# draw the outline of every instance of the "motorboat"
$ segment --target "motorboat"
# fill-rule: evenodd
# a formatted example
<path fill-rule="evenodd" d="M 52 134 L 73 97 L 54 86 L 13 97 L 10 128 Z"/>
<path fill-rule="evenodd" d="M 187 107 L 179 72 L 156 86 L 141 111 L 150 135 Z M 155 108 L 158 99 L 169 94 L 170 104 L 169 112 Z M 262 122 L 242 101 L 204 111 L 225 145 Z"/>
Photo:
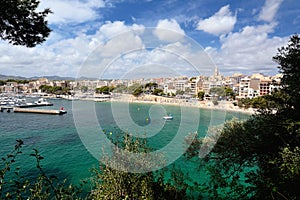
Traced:
<path fill-rule="evenodd" d="M 162 117 L 164 118 L 162 119 L 169 120 L 173 120 L 173 116 L 170 114 Z"/>

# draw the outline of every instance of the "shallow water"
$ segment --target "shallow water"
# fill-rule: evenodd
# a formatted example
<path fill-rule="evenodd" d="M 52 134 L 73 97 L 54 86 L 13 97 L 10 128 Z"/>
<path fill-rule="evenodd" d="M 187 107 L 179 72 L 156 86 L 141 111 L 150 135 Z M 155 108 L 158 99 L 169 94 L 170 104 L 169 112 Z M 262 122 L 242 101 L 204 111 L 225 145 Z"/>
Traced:
<path fill-rule="evenodd" d="M 79 184 L 80 180 L 88 179 L 90 176 L 90 168 L 98 166 L 98 160 L 92 156 L 83 144 L 77 132 L 73 118 L 72 105 L 72 101 L 62 100 L 50 100 L 55 105 L 52 107 L 47 107 L 47 109 L 57 109 L 62 106 L 69 112 L 64 115 L 49 115 L 22 113 L 10 113 L 4 112 L 0 114 L 0 154 L 2 158 L 13 149 L 16 139 L 21 139 L 25 142 L 22 150 L 23 154 L 18 157 L 15 166 L 20 166 L 23 173 L 30 179 L 36 176 L 37 172 L 35 158 L 28 156 L 33 152 L 33 148 L 38 149 L 41 155 L 46 158 L 41 163 L 47 174 L 54 174 L 62 179 L 67 179 L 74 184 Z M 196 108 L 189 108 L 183 112 L 187 120 L 182 120 L 182 108 L 175 106 L 163 106 L 166 113 L 170 113 L 174 116 L 173 120 L 164 122 L 161 116 L 153 116 L 156 114 L 162 115 L 158 108 L 158 112 L 154 112 L 151 104 L 130 104 L 129 109 L 130 117 L 134 123 L 132 127 L 141 127 L 145 134 L 152 131 L 148 128 L 149 123 L 155 129 L 155 125 L 163 127 L 158 132 L 148 137 L 149 144 L 154 150 L 158 150 L 164 147 L 174 140 L 180 129 L 190 131 L 191 127 L 197 127 L 197 131 L 202 138 L 205 134 L 210 123 L 217 124 L 224 120 L 217 118 L 225 114 L 220 111 L 205 110 Z M 92 103 L 95 107 L 96 115 L 102 130 L 113 135 L 123 133 L 118 125 L 111 109 L 112 105 L 108 102 L 102 103 Z M 192 174 L 198 174 L 194 163 L 185 160 L 180 157 L 175 163 Z M 246 119 L 249 115 L 238 113 L 226 112 L 226 120 L 233 118 Z M 199 123 L 196 119 L 195 110 L 200 113 L 200 118 Z M 180 142 L 171 148 L 175 151 L 180 148 Z M 200 179 L 206 179 L 200 175 L 197 175 L 193 178 Z M 90 102 L 80 102 L 83 104 L 90 104 Z M 91 126 L 89 129 L 98 128 Z"/>

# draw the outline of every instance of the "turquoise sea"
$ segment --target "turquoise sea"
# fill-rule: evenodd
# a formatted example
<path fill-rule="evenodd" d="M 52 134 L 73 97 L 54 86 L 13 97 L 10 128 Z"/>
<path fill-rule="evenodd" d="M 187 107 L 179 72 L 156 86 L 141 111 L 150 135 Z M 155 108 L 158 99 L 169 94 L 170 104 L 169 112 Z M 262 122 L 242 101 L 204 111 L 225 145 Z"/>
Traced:
<path fill-rule="evenodd" d="M 48 175 L 55 175 L 61 179 L 68 179 L 72 184 L 77 184 L 82 180 L 88 179 L 91 176 L 90 169 L 98 166 L 99 162 L 96 158 L 91 155 L 82 142 L 75 126 L 72 109 L 72 101 L 54 99 L 50 101 L 55 105 L 44 109 L 57 109 L 63 106 L 68 113 L 64 115 L 51 115 L 20 113 L 10 113 L 4 112 L 0 113 L 0 154 L 2 158 L 11 151 L 16 143 L 16 139 L 21 139 L 25 142 L 22 150 L 22 154 L 18 156 L 15 166 L 20 166 L 22 174 L 28 178 L 35 177 L 37 173 L 35 158 L 29 156 L 33 151 L 34 148 L 39 150 L 40 154 L 44 157 L 41 164 Z M 225 113 L 222 111 L 216 111 L 194 108 L 188 108 L 186 114 L 189 120 L 183 123 L 181 119 L 182 112 L 180 106 L 163 106 L 167 113 L 172 113 L 174 119 L 163 124 L 162 129 L 156 134 L 149 138 L 149 145 L 156 150 L 162 148 L 166 145 L 174 138 L 179 128 L 184 129 L 195 125 L 192 120 L 198 116 L 193 116 L 195 109 L 200 113 L 200 120 L 196 125 L 199 136 L 203 137 L 206 133 L 208 127 L 211 122 L 212 116 L 220 116 Z M 153 127 L 157 123 L 160 127 L 162 123 L 158 120 L 163 120 L 160 116 L 152 117 L 156 113 L 151 111 L 152 104 L 139 104 L 133 103 L 129 105 L 130 117 L 135 124 L 141 127 L 145 127 L 143 135 L 147 133 L 147 124 L 152 123 Z M 115 122 L 110 102 L 93 103 L 98 121 L 101 125 L 102 131 L 113 135 L 123 133 Z M 193 174 L 197 173 L 195 164 L 180 158 L 175 163 L 179 166 L 189 171 Z M 226 112 L 226 121 L 234 117 L 241 119 L 247 119 L 249 115 L 240 113 Z M 80 101 L 81 105 L 87 104 L 91 105 L 91 102 Z M 199 179 L 206 178 L 199 175 Z M 175 145 L 174 149 L 178 148 Z"/>

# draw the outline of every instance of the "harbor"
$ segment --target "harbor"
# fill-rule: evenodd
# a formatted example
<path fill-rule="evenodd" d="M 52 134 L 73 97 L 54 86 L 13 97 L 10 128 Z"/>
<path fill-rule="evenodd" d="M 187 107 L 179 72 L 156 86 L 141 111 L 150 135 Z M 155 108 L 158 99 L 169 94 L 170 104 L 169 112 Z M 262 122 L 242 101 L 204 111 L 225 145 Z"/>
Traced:
<path fill-rule="evenodd" d="M 61 106 L 60 109 L 53 110 L 55 109 L 32 109 L 32 107 L 36 107 L 53 106 L 53 103 L 47 101 L 43 98 L 39 98 L 39 99 L 33 102 L 27 102 L 25 98 L 6 97 L 2 97 L 1 99 L 0 112 L 4 112 L 11 113 L 9 112 L 22 113 L 28 113 L 43 114 L 58 115 L 62 115 L 67 113 L 67 111 L 62 107 Z"/>
<path fill-rule="evenodd" d="M 58 115 L 62 115 L 68 113 L 62 108 L 58 110 L 51 110 L 35 109 L 19 108 L 13 108 L 13 112 L 18 113 L 30 113 L 45 114 Z"/>

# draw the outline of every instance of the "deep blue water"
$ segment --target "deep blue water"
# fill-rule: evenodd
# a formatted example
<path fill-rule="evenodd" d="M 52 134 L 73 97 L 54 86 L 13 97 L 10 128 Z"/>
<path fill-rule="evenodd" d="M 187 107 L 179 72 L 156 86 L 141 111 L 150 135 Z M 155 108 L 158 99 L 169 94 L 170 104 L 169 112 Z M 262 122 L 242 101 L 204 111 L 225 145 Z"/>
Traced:
<path fill-rule="evenodd" d="M 62 100 L 49 100 L 55 105 L 44 109 L 57 109 L 62 106 L 69 112 L 64 115 L 49 115 L 22 113 L 8 113 L 6 112 L 0 113 L 0 156 L 3 157 L 13 149 L 17 139 L 21 139 L 25 142 L 22 150 L 23 154 L 18 157 L 15 166 L 20 166 L 23 174 L 30 179 L 38 173 L 36 167 L 35 158 L 28 156 L 33 152 L 33 148 L 38 149 L 41 155 L 46 158 L 40 163 L 48 175 L 53 174 L 62 179 L 67 179 L 72 183 L 77 184 L 82 180 L 87 179 L 91 176 L 90 169 L 98 166 L 99 162 L 96 158 L 92 156 L 83 144 L 77 132 L 73 118 L 72 105 L 72 101 Z M 187 130 L 191 127 L 197 126 L 197 131 L 202 138 L 205 135 L 212 118 L 216 119 L 215 125 L 223 121 L 217 120 L 218 116 L 222 116 L 224 112 L 218 111 L 206 110 L 195 108 L 188 108 L 185 113 L 187 120 L 181 122 L 181 108 L 177 106 L 164 106 L 167 113 L 172 113 L 175 119 L 164 123 L 163 128 L 156 134 L 148 138 L 150 146 L 154 149 L 158 149 L 162 148 L 174 139 L 180 126 Z M 149 110 L 152 104 L 130 104 L 129 109 L 130 117 L 136 125 L 143 128 L 144 134 L 150 131 L 147 126 L 150 122 L 155 128 L 155 124 L 160 127 L 162 118 L 159 115 L 151 119 Z M 95 107 L 96 115 L 103 131 L 112 134 L 121 134 L 122 132 L 118 126 L 111 110 L 111 105 L 108 101 L 104 103 L 93 103 Z M 196 168 L 193 163 L 179 158 L 175 163 L 185 169 L 188 169 L 191 173 L 195 174 Z M 226 120 L 235 117 L 241 119 L 245 119 L 249 115 L 238 113 L 232 113 L 226 112 Z M 200 112 L 200 121 L 195 125 L 196 117 L 194 114 L 195 109 Z M 80 102 L 83 104 L 90 104 L 90 102 Z M 199 175 L 199 179 L 204 178 Z M 92 129 L 95 127 L 88 127 Z M 179 148 L 175 146 L 174 149 Z"/>

